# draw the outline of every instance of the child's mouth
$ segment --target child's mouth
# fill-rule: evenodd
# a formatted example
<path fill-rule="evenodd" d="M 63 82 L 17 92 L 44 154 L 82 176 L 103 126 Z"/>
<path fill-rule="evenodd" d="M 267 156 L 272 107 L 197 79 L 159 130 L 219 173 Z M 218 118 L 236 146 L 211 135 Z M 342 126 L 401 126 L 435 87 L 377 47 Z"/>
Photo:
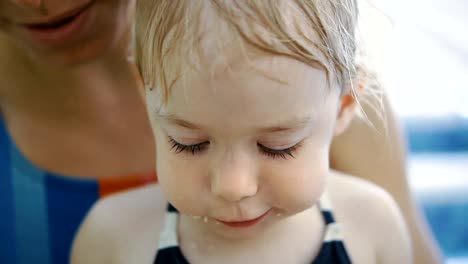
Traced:
<path fill-rule="evenodd" d="M 267 212 L 256 218 L 250 220 L 242 221 L 226 221 L 216 220 L 219 222 L 227 226 L 235 228 L 244 228 L 253 226 L 258 223 L 262 221 L 269 213 L 272 210 L 268 210 Z"/>

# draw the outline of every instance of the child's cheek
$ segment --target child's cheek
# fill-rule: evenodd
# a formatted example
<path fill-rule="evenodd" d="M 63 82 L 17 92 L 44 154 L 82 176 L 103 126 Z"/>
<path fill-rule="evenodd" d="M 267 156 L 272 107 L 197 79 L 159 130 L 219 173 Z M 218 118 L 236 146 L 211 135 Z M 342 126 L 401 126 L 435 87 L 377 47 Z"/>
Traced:
<path fill-rule="evenodd" d="M 158 161 L 158 176 L 160 180 L 161 187 L 166 195 L 168 200 L 172 204 L 184 214 L 193 215 L 201 215 L 205 213 L 205 211 L 202 205 L 202 201 L 206 200 L 206 196 L 208 193 L 206 189 L 206 174 L 203 170 L 203 159 L 200 159 L 187 153 L 173 153 L 170 149 L 166 149 L 166 151 L 162 151 L 158 154 L 163 156 Z"/>
<path fill-rule="evenodd" d="M 270 176 L 264 177 L 264 183 L 270 191 L 269 197 L 273 206 L 277 207 L 288 212 L 296 213 L 311 207 L 318 201 L 324 189 L 328 172 L 328 152 L 326 148 L 299 154 L 295 160 L 283 161 L 283 165 L 275 166 L 275 169 L 267 172 Z"/>

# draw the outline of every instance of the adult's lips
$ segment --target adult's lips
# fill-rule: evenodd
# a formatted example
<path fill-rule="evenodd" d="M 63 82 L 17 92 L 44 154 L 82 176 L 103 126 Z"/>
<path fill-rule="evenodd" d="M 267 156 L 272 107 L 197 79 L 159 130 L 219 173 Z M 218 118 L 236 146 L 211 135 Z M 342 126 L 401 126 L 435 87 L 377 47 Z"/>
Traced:
<path fill-rule="evenodd" d="M 92 5 L 94 1 L 89 2 L 62 13 L 61 14 L 46 18 L 39 21 L 35 21 L 20 23 L 19 24 L 27 28 L 32 29 L 39 29 L 56 28 L 64 25 L 72 21 Z"/>
<path fill-rule="evenodd" d="M 93 5 L 96 1 L 94 0 L 86 4 L 68 11 L 61 14 L 38 21 L 30 22 L 21 24 L 25 35 L 29 40 L 47 48 L 56 48 L 69 45 L 83 38 L 86 32 L 88 32 L 92 27 L 92 23 L 96 16 L 93 11 Z"/>

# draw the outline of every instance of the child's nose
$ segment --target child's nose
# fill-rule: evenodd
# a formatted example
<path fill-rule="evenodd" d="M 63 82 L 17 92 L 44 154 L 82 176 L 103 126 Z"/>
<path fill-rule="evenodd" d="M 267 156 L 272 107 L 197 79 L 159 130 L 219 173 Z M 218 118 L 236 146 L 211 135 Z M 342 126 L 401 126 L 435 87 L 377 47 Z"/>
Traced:
<path fill-rule="evenodd" d="M 25 7 L 36 8 L 40 7 L 41 3 L 42 0 L 12 0 L 10 1 L 19 6 Z"/>
<path fill-rule="evenodd" d="M 211 179 L 211 190 L 213 194 L 229 202 L 237 202 L 249 197 L 254 196 L 258 190 L 258 182 L 256 169 L 246 157 L 240 157 L 238 158 L 225 159 L 217 164 L 212 172 Z"/>

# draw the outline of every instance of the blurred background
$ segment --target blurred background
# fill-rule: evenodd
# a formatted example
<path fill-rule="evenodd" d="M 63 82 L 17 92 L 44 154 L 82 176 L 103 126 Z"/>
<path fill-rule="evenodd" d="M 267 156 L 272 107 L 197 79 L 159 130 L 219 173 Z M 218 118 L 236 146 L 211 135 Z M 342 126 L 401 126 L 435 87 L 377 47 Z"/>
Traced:
<path fill-rule="evenodd" d="M 390 26 L 377 23 L 370 23 L 372 28 L 371 40 L 385 48 L 379 58 L 383 62 L 390 101 L 401 120 L 408 142 L 408 161 L 411 186 L 414 190 L 436 238 L 446 257 L 446 263 L 453 264 L 468 263 L 468 0 L 376 0 L 372 4 L 389 17 L 385 19 L 391 21 Z"/>

